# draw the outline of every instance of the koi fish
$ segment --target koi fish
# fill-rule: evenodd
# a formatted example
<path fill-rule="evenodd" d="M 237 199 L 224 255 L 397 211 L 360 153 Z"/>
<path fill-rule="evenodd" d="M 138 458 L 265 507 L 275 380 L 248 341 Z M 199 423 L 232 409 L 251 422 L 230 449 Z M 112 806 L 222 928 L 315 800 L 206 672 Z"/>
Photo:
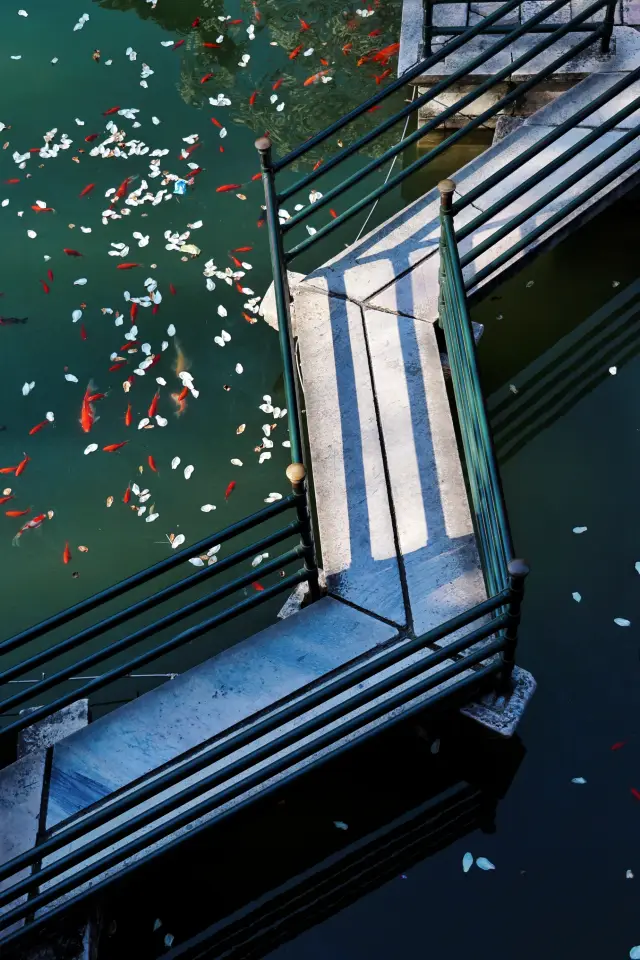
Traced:
<path fill-rule="evenodd" d="M 53 282 L 54 280 L 54 275 L 52 270 L 50 269 L 48 269 L 47 274 L 50 281 Z"/>
<path fill-rule="evenodd" d="M 135 320 L 138 312 L 138 304 L 134 302 L 134 303 L 131 304 L 130 311 L 130 319 L 133 324 Z"/>
<path fill-rule="evenodd" d="M 169 290 L 171 294 L 175 296 L 176 294 L 176 289 L 173 283 L 169 283 Z"/>
<path fill-rule="evenodd" d="M 222 124 L 214 117 L 210 117 L 211 121 L 217 128 L 222 129 Z"/>
<path fill-rule="evenodd" d="M 185 41 L 186 40 L 183 39 L 176 41 L 173 46 L 172 49 L 177 49 L 182 46 L 185 42 Z"/>
<path fill-rule="evenodd" d="M 66 255 L 74 257 L 82 257 L 83 255 L 79 252 L 73 249 L 67 248 L 63 248 L 63 251 Z"/>
<path fill-rule="evenodd" d="M 153 367 L 159 362 L 161 358 L 161 354 L 154 354 L 151 361 L 148 365 L 146 369 L 149 370 Z M 153 314 L 153 309 L 152 312 Z"/>
<path fill-rule="evenodd" d="M 126 365 L 126 361 L 122 361 L 112 365 L 109 369 L 108 367 L 108 372 L 114 372 L 121 368 L 121 367 Z"/>
<path fill-rule="evenodd" d="M 226 184 L 220 186 L 216 188 L 216 192 L 223 193 L 221 192 L 226 192 L 239 189 L 241 188 L 241 184 Z"/>
<path fill-rule="evenodd" d="M 184 152 L 187 156 L 190 156 L 194 151 L 202 146 L 202 143 L 195 143 L 187 148 Z"/>
<path fill-rule="evenodd" d="M 368 109 L 367 112 L 374 112 L 382 108 L 380 104 L 377 104 Z"/>
<path fill-rule="evenodd" d="M 374 61 L 386 64 L 390 58 L 398 52 L 400 47 L 400 43 L 393 43 L 374 54 L 372 58 Z"/>
<path fill-rule="evenodd" d="M 230 258 L 233 262 L 236 267 L 241 268 L 242 266 L 242 262 L 232 254 L 229 254 Z"/>
<path fill-rule="evenodd" d="M 92 403 L 103 399 L 108 395 L 105 393 L 92 393 L 88 398 L 88 402 Z"/>
<path fill-rule="evenodd" d="M 187 398 L 189 391 L 188 387 L 185 386 L 181 391 L 179 395 L 178 396 L 178 402 L 182 402 Z"/>
<path fill-rule="evenodd" d="M 70 561 L 72 557 L 68 542 L 66 542 L 64 550 L 62 559 L 64 564 L 67 565 Z"/>
<path fill-rule="evenodd" d="M 18 546 L 18 540 L 26 530 L 38 528 L 48 516 L 45 514 L 40 514 L 30 520 L 21 528 L 11 542 L 14 546 Z"/>
<path fill-rule="evenodd" d="M 153 472 L 158 472 L 156 464 L 154 459 L 152 455 L 148 455 L 148 464 L 150 468 Z"/>
<path fill-rule="evenodd" d="M 16 466 L 14 466 L 10 467 L 0 468 L 0 474 L 10 474 L 13 473 L 14 475 L 17 468 Z"/>
<path fill-rule="evenodd" d="M 20 511 L 5 511 L 5 516 L 13 518 L 23 516 L 31 512 L 31 508 L 30 507 Z"/>
<path fill-rule="evenodd" d="M 81 340 L 86 341 L 88 336 L 87 333 L 86 328 L 84 324 L 81 324 L 79 332 L 80 332 Z"/>
<path fill-rule="evenodd" d="M 356 62 L 356 66 L 359 67 L 368 62 L 369 58 L 369 55 L 364 55 L 360 57 L 359 57 L 357 61 Z"/>
<path fill-rule="evenodd" d="M 323 162 L 323 158 L 322 158 L 316 162 L 312 169 L 312 172 L 314 172 L 320 167 Z"/>
<path fill-rule="evenodd" d="M 214 76 L 214 72 L 210 72 L 206 74 L 205 74 L 200 81 L 201 85 L 207 82 Z"/>
<path fill-rule="evenodd" d="M 310 25 L 303 19 L 299 17 L 300 27 L 300 32 L 304 32 L 310 29 Z"/>
<path fill-rule="evenodd" d="M 272 91 L 276 91 L 279 89 L 283 82 L 283 78 L 279 78 L 272 86 Z"/>
<path fill-rule="evenodd" d="M 376 37 L 381 35 L 382 31 L 381 29 L 375 29 L 369 33 L 368 36 L 372 38 Z"/>
<path fill-rule="evenodd" d="M 302 44 L 298 46 L 289 54 L 289 59 L 292 60 L 296 59 L 300 53 L 304 48 L 304 44 Z"/>
<path fill-rule="evenodd" d="M 329 73 L 329 70 L 323 70 L 309 77 L 304 81 L 303 86 L 307 87 L 319 81 L 321 77 Z"/>
<path fill-rule="evenodd" d="M 94 134 L 90 134 L 84 138 L 86 142 L 90 143 L 91 142 L 98 138 L 99 134 L 97 133 L 92 133 Z"/>
<path fill-rule="evenodd" d="M 221 44 L 210 42 L 204 42 L 203 41 L 202 46 L 206 48 L 218 48 L 222 45 Z"/>
<path fill-rule="evenodd" d="M 155 417 L 157 411 L 160 395 L 160 391 L 157 391 L 154 396 L 148 409 L 148 416 L 151 420 L 151 418 Z"/>
<path fill-rule="evenodd" d="M 131 497 L 131 489 L 130 484 L 125 491 L 125 492 L 123 496 L 123 503 L 127 505 L 130 501 Z"/>
<path fill-rule="evenodd" d="M 251 178 L 251 182 L 256 181 L 262 178 L 262 173 L 261 172 L 254 174 Z"/>
<path fill-rule="evenodd" d="M 320 58 L 320 64 L 326 67 L 328 67 L 330 62 L 323 58 Z"/>
<path fill-rule="evenodd" d="M 80 199 L 81 198 L 89 194 L 95 187 L 95 183 L 90 183 L 89 185 L 85 186 L 79 195 Z"/>
<path fill-rule="evenodd" d="M 45 294 L 49 294 L 50 292 L 50 288 L 48 284 L 44 281 L 40 279 L 40 282 L 43 288 L 43 290 Z"/>
<path fill-rule="evenodd" d="M 23 473 L 27 465 L 31 458 L 25 453 L 22 461 L 18 465 L 15 469 L 15 476 L 18 477 Z"/>
<path fill-rule="evenodd" d="M 37 433 L 49 424 L 49 420 L 45 419 L 32 428 L 29 432 L 29 436 L 35 435 Z"/>
<path fill-rule="evenodd" d="M 152 314 L 153 316 L 157 315 L 157 314 L 159 310 L 159 306 L 158 304 L 154 304 L 154 305 L 152 308 Z"/>
<path fill-rule="evenodd" d="M 3 504 L 13 499 L 15 499 L 15 495 L 11 494 L 12 495 L 7 495 L 0 498 L 0 504 Z"/>
<path fill-rule="evenodd" d="M 251 95 L 249 99 L 249 105 L 253 107 L 256 101 L 258 93 L 257 91 L 254 91 Z"/>
<path fill-rule="evenodd" d="M 332 208 L 330 208 L 329 212 L 332 218 L 334 218 L 334 219 L 338 217 L 338 215 L 334 209 Z"/>
<path fill-rule="evenodd" d="M 132 422 L 132 408 L 131 404 L 128 404 L 124 420 L 125 426 L 129 427 Z"/>
<path fill-rule="evenodd" d="M 251 586 L 258 592 L 263 592 L 265 589 L 263 585 L 260 582 L 256 581 L 252 582 Z"/>
<path fill-rule="evenodd" d="M 95 415 L 93 407 L 90 401 L 91 389 L 91 385 L 89 385 L 86 391 L 82 401 L 80 422 L 83 432 L 87 433 L 91 430 L 95 420 Z"/>
<path fill-rule="evenodd" d="M 4 181 L 5 184 L 16 184 L 20 182 L 20 178 L 12 178 Z"/>
<path fill-rule="evenodd" d="M 242 312 L 242 315 L 245 320 L 251 324 L 255 324 L 258 320 L 254 317 L 253 317 L 245 312 Z"/>
<path fill-rule="evenodd" d="M 348 55 L 348 54 L 351 50 L 353 46 L 354 45 L 350 42 L 345 44 L 342 48 L 343 55 Z"/>
<path fill-rule="evenodd" d="M 375 75 L 376 86 L 378 85 L 392 73 L 391 69 L 387 69 L 380 75 Z"/>
<path fill-rule="evenodd" d="M 36 205 L 32 205 L 31 209 L 35 212 L 38 213 L 51 212 L 55 212 L 54 208 L 46 207 L 40 207 Z"/>
<path fill-rule="evenodd" d="M 229 23 L 231 25 L 238 25 L 243 23 L 243 19 L 233 19 L 235 20 L 230 20 Z"/>
<path fill-rule="evenodd" d="M 239 253 L 250 252 L 253 250 L 253 246 L 242 246 L 244 247 L 234 248 L 232 252 L 235 253 Z"/>
<path fill-rule="evenodd" d="M 185 412 L 186 408 L 186 394 L 184 399 L 182 394 L 188 393 L 187 387 L 179 394 L 175 393 L 171 393 L 171 398 L 177 406 L 176 416 L 181 416 Z"/>
<path fill-rule="evenodd" d="M 176 357 L 173 369 L 178 378 L 182 372 L 189 370 L 189 362 L 184 354 L 178 341 L 175 341 Z"/>
<path fill-rule="evenodd" d="M 117 266 L 117 270 L 127 270 L 138 267 L 143 265 L 139 263 L 130 262 L 119 264 Z"/>
<path fill-rule="evenodd" d="M 225 500 L 228 500 L 236 485 L 236 481 L 231 481 L 228 485 L 225 492 Z"/>
<path fill-rule="evenodd" d="M 114 452 L 120 449 L 130 441 L 124 441 L 119 443 L 114 444 L 110 444 L 103 447 L 103 452 Z"/>
<path fill-rule="evenodd" d="M 198 16 L 192 21 L 191 25 L 193 28 L 197 28 L 201 22 L 201 18 Z"/>
<path fill-rule="evenodd" d="M 120 106 L 115 106 L 103 112 L 103 116 L 108 116 L 118 112 L 121 108 Z"/>

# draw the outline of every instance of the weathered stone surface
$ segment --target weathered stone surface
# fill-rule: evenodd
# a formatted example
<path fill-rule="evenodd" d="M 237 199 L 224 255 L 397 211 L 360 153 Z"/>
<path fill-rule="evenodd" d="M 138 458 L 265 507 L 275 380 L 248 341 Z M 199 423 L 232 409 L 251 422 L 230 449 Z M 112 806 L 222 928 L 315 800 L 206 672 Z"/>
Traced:
<path fill-rule="evenodd" d="M 423 36 L 424 14 L 423 0 L 403 0 L 400 39 L 397 73 L 401 76 L 417 63 L 423 57 Z"/>
<path fill-rule="evenodd" d="M 480 702 L 472 704 L 462 709 L 462 713 L 503 736 L 508 737 L 513 735 L 527 705 L 534 693 L 537 685 L 533 676 L 527 671 L 516 666 L 513 672 L 514 689 L 509 698 L 490 694 L 482 698 Z"/>
<path fill-rule="evenodd" d="M 640 0 L 622 0 L 622 17 L 623 21 L 626 26 L 640 26 Z"/>
<path fill-rule="evenodd" d="M 560 125 L 581 109 L 591 103 L 626 75 L 623 71 L 594 74 L 556 100 L 527 119 L 527 125 L 544 125 L 549 126 Z M 640 96 L 640 81 L 636 81 L 628 86 L 607 103 L 587 116 L 580 124 L 581 127 L 598 127 L 616 113 Z M 640 121 L 640 109 L 619 123 L 618 129 L 629 129 L 637 126 Z"/>
<path fill-rule="evenodd" d="M 24 729 L 18 734 L 18 758 L 37 750 L 43 750 L 88 725 L 88 699 L 81 699 L 59 710 L 51 716 L 47 717 Z M 20 712 L 29 714 L 29 710 Z"/>
<path fill-rule="evenodd" d="M 492 146 L 499 143 L 516 130 L 525 122 L 525 118 L 521 117 L 514 117 L 500 116 L 496 124 Z"/>

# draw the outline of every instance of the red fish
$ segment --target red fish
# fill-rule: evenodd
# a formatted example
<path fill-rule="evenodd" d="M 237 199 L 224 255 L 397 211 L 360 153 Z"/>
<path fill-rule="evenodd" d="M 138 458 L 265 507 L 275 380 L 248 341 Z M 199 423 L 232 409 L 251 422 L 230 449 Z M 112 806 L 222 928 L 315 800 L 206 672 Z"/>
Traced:
<path fill-rule="evenodd" d="M 5 184 L 16 184 L 20 182 L 20 178 L 12 178 L 4 181 Z"/>
<path fill-rule="evenodd" d="M 128 404 L 124 420 L 126 426 L 129 427 L 132 422 L 132 409 L 131 404 Z"/>
<path fill-rule="evenodd" d="M 312 169 L 312 172 L 314 172 L 321 166 L 323 162 L 323 158 L 322 158 L 316 162 Z"/>
<path fill-rule="evenodd" d="M 228 500 L 236 485 L 236 481 L 231 481 L 228 485 L 225 492 L 225 500 Z"/>
<path fill-rule="evenodd" d="M 229 254 L 229 255 L 233 262 L 238 268 L 242 268 L 242 262 L 232 254 Z"/>
<path fill-rule="evenodd" d="M 214 72 L 210 72 L 206 74 L 201 78 L 200 83 L 203 84 L 207 82 L 214 76 Z"/>
<path fill-rule="evenodd" d="M 253 182 L 261 179 L 262 177 L 262 173 L 260 172 L 255 174 L 251 177 L 251 181 Z"/>
<path fill-rule="evenodd" d="M 375 29 L 369 33 L 368 36 L 373 38 L 374 37 L 380 36 L 382 32 L 381 29 Z"/>
<path fill-rule="evenodd" d="M 304 32 L 310 29 L 310 25 L 303 19 L 299 17 L 300 27 L 300 32 Z"/>
<path fill-rule="evenodd" d="M 233 190 L 240 189 L 242 184 L 226 184 L 216 188 L 216 192 L 227 192 Z"/>
<path fill-rule="evenodd" d="M 92 403 L 103 399 L 108 395 L 105 393 L 94 393 L 87 396 L 88 402 Z"/>
<path fill-rule="evenodd" d="M 151 363 L 149 363 L 146 369 L 149 370 L 153 367 L 159 362 L 161 358 L 161 354 L 155 354 L 157 355 L 153 355 L 153 359 L 152 359 Z"/>
<path fill-rule="evenodd" d="M 338 217 L 338 215 L 336 212 L 333 208 L 330 208 L 329 212 L 332 217 L 334 219 Z"/>
<path fill-rule="evenodd" d="M 54 280 L 54 275 L 52 270 L 50 269 L 48 269 L 47 274 L 50 281 L 53 282 Z"/>
<path fill-rule="evenodd" d="M 117 200 L 122 198 L 126 196 L 128 188 L 132 180 L 132 177 L 127 177 L 118 187 L 112 201 L 111 202 L 110 207 L 113 207 Z"/>
<path fill-rule="evenodd" d="M 186 40 L 182 39 L 180 40 L 175 42 L 172 48 L 173 50 L 177 49 L 182 46 L 185 42 L 185 41 Z"/>
<path fill-rule="evenodd" d="M 304 81 L 303 86 L 306 87 L 318 82 L 322 76 L 323 76 L 330 72 L 327 70 L 323 70 L 309 77 Z"/>
<path fill-rule="evenodd" d="M 131 304 L 130 311 L 130 317 L 132 324 L 135 320 L 138 312 L 138 304 L 134 302 Z"/>
<path fill-rule="evenodd" d="M 122 361 L 112 365 L 109 369 L 108 367 L 108 372 L 114 372 L 126 365 L 126 361 Z"/>
<path fill-rule="evenodd" d="M 131 488 L 132 487 L 128 486 L 123 496 L 123 503 L 127 504 L 130 502 L 131 496 Z"/>
<path fill-rule="evenodd" d="M 211 121 L 217 128 L 221 129 L 222 125 L 215 117 L 211 117 Z"/>
<path fill-rule="evenodd" d="M 17 468 L 18 467 L 14 466 L 13 466 L 11 467 L 0 468 L 0 474 L 7 474 L 14 473 L 14 475 Z"/>
<path fill-rule="evenodd" d="M 238 25 L 243 23 L 243 20 L 241 19 L 233 19 L 235 20 L 230 20 L 229 23 L 231 25 Z"/>
<path fill-rule="evenodd" d="M 43 290 L 45 294 L 49 294 L 50 292 L 50 288 L 46 282 L 42 280 L 40 280 L 40 282 L 43 288 Z"/>
<path fill-rule="evenodd" d="M 155 417 L 157 411 L 160 395 L 160 391 L 157 391 L 154 396 L 148 409 L 148 415 L 150 419 Z"/>
<path fill-rule="evenodd" d="M 27 508 L 20 511 L 6 511 L 5 514 L 8 517 L 13 517 L 11 518 L 20 517 L 30 513 L 31 508 Z"/>
<path fill-rule="evenodd" d="M 621 749 L 626 743 L 626 741 L 620 741 L 613 744 L 610 749 L 614 751 Z"/>
<path fill-rule="evenodd" d="M 91 392 L 91 385 L 89 385 L 86 390 L 82 401 L 80 422 L 83 432 L 88 433 L 92 428 L 95 418 L 94 410 L 91 404 L 90 398 Z"/>
<path fill-rule="evenodd" d="M 66 255 L 74 257 L 82 257 L 83 255 L 79 252 L 73 249 L 67 248 L 63 248 L 63 251 Z"/>
<path fill-rule="evenodd" d="M 40 207 L 37 205 L 32 205 L 31 208 L 34 212 L 38 213 L 51 212 L 55 212 L 54 208 L 48 207 Z"/>
<path fill-rule="evenodd" d="M 18 477 L 23 473 L 27 465 L 31 458 L 25 453 L 22 461 L 18 465 L 15 470 L 15 476 Z"/>
<path fill-rule="evenodd" d="M 157 467 L 154 459 L 152 455 L 148 455 L 148 464 L 150 468 L 152 471 L 157 473 Z"/>
<path fill-rule="evenodd" d="M 382 108 L 380 104 L 378 104 L 373 106 L 366 112 L 374 112 Z"/>
<path fill-rule="evenodd" d="M 194 20 L 191 25 L 193 28 L 197 28 L 201 22 L 201 18 L 199 16 L 194 19 Z"/>
<path fill-rule="evenodd" d="M 279 89 L 283 82 L 283 78 L 279 78 L 272 86 L 272 90 L 275 91 Z"/>
<path fill-rule="evenodd" d="M 202 46 L 206 48 L 218 48 L 222 45 L 221 44 L 210 42 L 204 42 L 203 41 Z"/>
<path fill-rule="evenodd" d="M 87 333 L 86 328 L 84 324 L 81 324 L 80 329 L 80 334 L 82 341 L 86 341 L 88 336 Z"/>
<path fill-rule="evenodd" d="M 258 592 L 263 592 L 265 589 L 263 585 L 260 582 L 256 581 L 252 582 L 251 586 Z"/>
<path fill-rule="evenodd" d="M 49 420 L 45 419 L 32 428 L 29 432 L 29 436 L 35 435 L 37 433 L 49 424 Z"/>
<path fill-rule="evenodd" d="M 86 186 L 83 189 L 79 195 L 80 198 L 84 196 L 89 194 L 95 187 L 95 183 L 91 183 Z"/>
<path fill-rule="evenodd" d="M 184 387 L 179 394 L 177 399 L 178 403 L 182 403 L 187 397 L 190 390 L 186 387 Z"/>
<path fill-rule="evenodd" d="M 235 253 L 239 253 L 250 252 L 253 250 L 253 246 L 242 246 L 244 247 L 234 248 L 232 252 Z"/>
<path fill-rule="evenodd" d="M 118 450 L 128 443 L 130 441 L 123 441 L 123 442 L 112 444 L 107 445 L 103 447 L 103 452 L 114 452 Z"/>
<path fill-rule="evenodd" d="M 380 75 L 375 75 L 376 86 L 378 85 L 392 73 L 391 69 L 387 69 Z"/>
<path fill-rule="evenodd" d="M 94 141 L 94 140 L 98 138 L 99 134 L 98 133 L 94 133 L 85 137 L 85 142 L 89 143 Z"/>
<path fill-rule="evenodd" d="M 158 304 L 154 304 L 154 305 L 152 308 L 152 315 L 154 315 L 154 316 L 158 313 L 159 309 L 159 305 Z"/>
<path fill-rule="evenodd" d="M 254 91 L 251 95 L 249 99 L 249 105 L 253 107 L 255 103 L 257 98 L 258 92 Z"/>
<path fill-rule="evenodd" d="M 354 44 L 350 43 L 346 43 L 342 48 L 343 55 L 348 55 L 348 54 L 351 50 Z"/>
<path fill-rule="evenodd" d="M 369 55 L 364 55 L 360 57 L 359 57 L 357 61 L 356 62 L 356 66 L 359 67 L 368 62 L 369 58 Z"/>
<path fill-rule="evenodd" d="M 326 67 L 328 67 L 330 62 L 323 58 L 320 58 L 320 64 Z"/>
<path fill-rule="evenodd" d="M 245 320 L 251 324 L 253 324 L 257 322 L 257 318 L 253 317 L 245 312 L 242 312 L 242 315 Z"/>
<path fill-rule="evenodd" d="M 187 156 L 190 156 L 194 151 L 202 146 L 202 144 L 200 143 L 195 143 L 187 148 L 184 152 Z"/>
<path fill-rule="evenodd" d="M 121 108 L 120 106 L 115 106 L 103 112 L 103 116 L 106 116 L 111 115 L 118 112 Z"/>
<path fill-rule="evenodd" d="M 15 499 L 15 495 L 11 494 L 12 495 L 7 495 L 0 498 L 0 504 L 3 504 L 13 499 Z"/>
<path fill-rule="evenodd" d="M 400 43 L 393 43 L 374 54 L 372 58 L 374 61 L 386 64 L 390 58 L 398 52 L 400 47 Z"/>
<path fill-rule="evenodd" d="M 66 565 L 70 562 L 72 557 L 68 542 L 66 542 L 64 550 L 62 559 L 64 564 Z"/>
<path fill-rule="evenodd" d="M 296 59 L 300 53 L 304 48 L 304 44 L 302 44 L 298 46 L 289 54 L 289 59 L 292 60 Z"/>
<path fill-rule="evenodd" d="M 169 290 L 171 294 L 175 296 L 176 294 L 176 289 L 173 283 L 169 283 Z"/>
<path fill-rule="evenodd" d="M 129 262 L 126 263 L 118 264 L 117 267 L 118 270 L 127 270 L 143 266 L 139 263 Z"/>
<path fill-rule="evenodd" d="M 631 788 L 631 792 L 634 797 L 639 800 L 640 800 L 640 791 L 635 788 Z"/>

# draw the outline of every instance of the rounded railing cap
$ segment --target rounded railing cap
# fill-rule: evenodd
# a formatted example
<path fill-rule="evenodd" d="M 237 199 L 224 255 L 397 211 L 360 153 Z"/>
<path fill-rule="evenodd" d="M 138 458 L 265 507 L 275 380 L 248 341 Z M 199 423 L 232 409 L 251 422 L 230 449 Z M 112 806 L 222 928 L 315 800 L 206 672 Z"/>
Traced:
<path fill-rule="evenodd" d="M 453 194 L 456 189 L 456 183 L 451 179 L 445 179 L 440 181 L 437 186 L 438 190 L 441 195 Z"/>
<path fill-rule="evenodd" d="M 290 482 L 293 484 L 301 483 L 306 477 L 306 470 L 304 464 L 300 463 L 291 463 L 286 469 L 286 475 Z"/>
<path fill-rule="evenodd" d="M 257 150 L 261 152 L 265 152 L 271 148 L 272 144 L 271 140 L 266 136 L 258 138 L 255 142 L 255 146 Z"/>
<path fill-rule="evenodd" d="M 510 576 L 523 578 L 529 574 L 530 570 L 528 562 L 521 558 L 515 558 L 508 562 L 508 571 Z"/>

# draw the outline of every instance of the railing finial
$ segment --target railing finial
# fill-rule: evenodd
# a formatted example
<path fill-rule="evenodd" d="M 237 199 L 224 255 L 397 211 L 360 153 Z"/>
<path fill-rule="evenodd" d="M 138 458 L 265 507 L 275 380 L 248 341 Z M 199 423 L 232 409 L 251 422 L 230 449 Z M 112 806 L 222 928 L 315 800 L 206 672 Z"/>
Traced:
<path fill-rule="evenodd" d="M 452 201 L 453 195 L 456 189 L 456 183 L 451 179 L 447 179 L 440 181 L 437 185 L 441 200 L 441 210 L 444 212 L 450 212 L 452 205 Z"/>
<path fill-rule="evenodd" d="M 300 484 L 306 478 L 306 470 L 304 464 L 293 462 L 286 469 L 286 475 L 289 480 L 294 486 Z"/>

